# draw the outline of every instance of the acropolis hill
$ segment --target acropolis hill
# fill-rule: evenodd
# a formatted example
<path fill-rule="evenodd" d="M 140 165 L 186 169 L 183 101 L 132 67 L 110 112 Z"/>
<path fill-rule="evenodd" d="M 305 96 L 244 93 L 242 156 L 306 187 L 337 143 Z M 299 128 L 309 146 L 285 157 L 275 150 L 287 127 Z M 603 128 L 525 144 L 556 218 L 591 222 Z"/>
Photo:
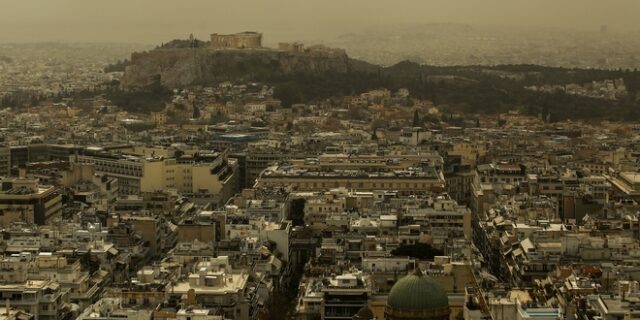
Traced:
<path fill-rule="evenodd" d="M 298 74 L 296 75 L 331 73 L 347 73 L 356 69 L 371 68 L 366 63 L 350 59 L 344 50 L 329 48 L 322 46 L 312 46 L 305 48 L 301 43 L 280 43 L 278 48 L 267 48 L 262 46 L 262 35 L 258 33 L 246 32 L 241 34 L 227 35 L 212 34 L 210 42 L 181 41 L 184 45 L 167 45 L 147 52 L 131 54 L 131 64 L 127 68 L 121 82 L 121 87 L 127 90 L 148 86 L 159 79 L 160 83 L 169 88 L 178 88 L 193 85 L 207 84 L 229 80 L 256 80 L 265 77 L 275 77 Z"/>

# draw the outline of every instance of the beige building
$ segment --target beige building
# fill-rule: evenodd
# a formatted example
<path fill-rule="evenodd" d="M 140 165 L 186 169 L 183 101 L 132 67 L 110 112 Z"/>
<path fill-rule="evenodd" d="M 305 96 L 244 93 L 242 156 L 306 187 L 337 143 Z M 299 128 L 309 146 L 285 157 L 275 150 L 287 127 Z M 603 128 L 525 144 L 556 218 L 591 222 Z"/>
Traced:
<path fill-rule="evenodd" d="M 36 180 L 24 179 L 5 179 L 1 181 L 0 200 L 0 226 L 5 226 L 14 221 L 22 221 L 41 225 L 48 224 L 61 215 L 62 209 L 62 197 L 53 186 L 39 185 Z"/>
<path fill-rule="evenodd" d="M 33 265 L 29 270 L 29 279 L 34 280 L 43 280 L 54 279 L 59 283 L 63 290 L 66 290 L 70 301 L 79 305 L 85 307 L 91 304 L 93 300 L 97 298 L 100 290 L 99 284 L 89 280 L 91 279 L 88 271 L 82 271 L 81 268 L 80 260 L 70 261 L 65 257 L 48 253 L 40 253 L 33 261 Z"/>
<path fill-rule="evenodd" d="M 530 305 L 533 299 L 527 291 L 521 290 L 511 290 L 503 297 L 491 297 L 488 302 L 491 316 L 492 319 L 499 320 L 524 320 L 531 319 L 550 320 L 563 319 L 561 308 L 541 307 L 531 307 Z"/>
<path fill-rule="evenodd" d="M 212 222 L 208 222 L 194 221 L 193 219 L 189 219 L 177 225 L 177 242 L 190 242 L 197 241 L 207 243 L 213 243 L 216 238 L 216 225 Z"/>
<path fill-rule="evenodd" d="M 86 154 L 73 156 L 71 158 L 71 162 L 82 164 L 93 164 L 95 167 L 95 172 L 107 175 L 118 179 L 119 196 L 140 194 L 140 180 L 142 179 L 146 160 L 138 157 L 132 157 L 105 152 L 101 149 L 97 148 L 91 148 Z"/>
<path fill-rule="evenodd" d="M 149 253 L 154 256 L 160 253 L 163 249 L 171 247 L 175 244 L 176 239 L 174 235 L 166 232 L 163 228 L 163 221 L 156 215 L 140 213 L 138 214 L 115 214 L 108 217 L 107 224 L 110 227 L 120 223 L 127 223 L 133 226 L 135 232 L 139 234 L 143 240 L 148 243 L 149 249 Z"/>
<path fill-rule="evenodd" d="M 48 280 L 29 280 L 24 282 L 0 283 L 0 298 L 13 308 L 19 309 L 34 315 L 36 319 L 47 320 L 56 320 L 65 318 L 67 312 L 66 307 L 66 301 L 67 297 L 57 282 Z"/>
<path fill-rule="evenodd" d="M 278 44 L 278 49 L 282 51 L 291 52 L 303 52 L 304 50 L 304 44 L 303 44 L 299 42 L 282 42 Z"/>
<path fill-rule="evenodd" d="M 487 152 L 487 145 L 482 143 L 475 143 L 463 141 L 464 142 L 459 142 L 453 143 L 450 150 L 447 151 L 448 155 L 460 155 L 463 164 L 468 164 L 474 166 L 478 164 L 478 160 L 482 159 L 486 156 Z"/>
<path fill-rule="evenodd" d="M 372 293 L 372 286 L 368 276 L 359 272 L 357 273 L 346 273 L 314 279 L 309 279 L 301 289 L 303 290 L 296 306 L 296 319 L 318 319 L 327 320 L 331 319 L 344 320 L 357 319 L 352 317 L 358 313 L 360 309 L 367 306 Z"/>
<path fill-rule="evenodd" d="M 151 112 L 150 118 L 151 116 L 151 121 L 158 125 L 164 125 L 167 121 L 167 116 L 166 112 L 163 111 L 159 112 Z"/>
<path fill-rule="evenodd" d="M 10 176 L 11 163 L 10 158 L 11 157 L 10 150 L 9 148 L 4 146 L 0 146 L 0 176 L 2 177 L 6 177 Z"/>
<path fill-rule="evenodd" d="M 28 272 L 33 260 L 31 255 L 23 254 L 2 258 L 0 260 L 0 299 L 11 308 L 22 310 L 31 314 L 37 319 L 51 320 L 64 319 L 66 311 L 65 310 L 67 297 L 58 282 L 49 280 L 28 280 Z"/>
<path fill-rule="evenodd" d="M 262 34 L 255 32 L 241 32 L 243 33 L 232 34 L 228 34 L 224 35 L 215 33 L 211 34 L 211 38 L 210 47 L 216 49 L 253 49 L 262 47 Z"/>
<path fill-rule="evenodd" d="M 196 152 L 192 155 L 187 155 L 177 158 L 165 149 L 142 148 L 123 150 L 127 153 L 118 154 L 103 152 L 96 152 L 86 155 L 72 157 L 73 162 L 94 164 L 96 171 L 118 179 L 118 186 L 120 195 L 127 195 L 172 190 L 185 194 L 211 194 L 217 196 L 218 202 L 223 203 L 235 193 L 238 186 L 237 175 L 237 162 L 228 160 L 226 152 Z"/>
<path fill-rule="evenodd" d="M 457 204 L 455 200 L 437 197 L 431 206 L 424 208 L 416 208 L 408 209 L 404 216 L 413 218 L 414 222 L 420 225 L 428 225 L 430 228 L 430 235 L 433 246 L 440 247 L 444 247 L 452 239 L 463 239 L 472 240 L 471 212 L 466 206 Z"/>
<path fill-rule="evenodd" d="M 637 201 L 640 201 L 640 173 L 636 172 L 621 172 L 616 176 L 606 176 L 609 181 L 613 186 L 615 191 L 620 195 L 629 197 Z"/>
<path fill-rule="evenodd" d="M 209 309 L 213 308 L 222 310 L 228 319 L 248 320 L 254 317 L 255 300 L 251 296 L 252 293 L 248 291 L 248 286 L 249 274 L 244 271 L 233 271 L 228 256 L 220 256 L 203 262 L 198 263 L 195 268 L 196 271 L 190 274 L 186 279 L 177 282 L 173 285 L 166 288 L 166 294 L 170 297 L 181 300 L 187 305 L 199 305 Z"/>
<path fill-rule="evenodd" d="M 174 159 L 159 159 L 159 160 L 146 162 L 144 168 L 144 175 L 140 182 L 140 188 L 141 192 L 154 192 L 171 189 L 174 189 L 182 193 L 197 193 L 199 192 L 217 194 L 222 192 L 226 184 L 233 178 L 235 171 L 233 165 L 219 158 L 220 161 L 199 163 L 189 162 L 184 162 Z"/>
<path fill-rule="evenodd" d="M 412 194 L 427 191 L 441 192 L 445 190 L 445 181 L 442 172 L 442 158 L 432 155 L 403 155 L 395 157 L 371 156 L 324 155 L 318 158 L 291 160 L 286 164 L 276 165 L 268 168 L 261 174 L 256 183 L 256 187 L 281 185 L 291 186 L 299 190 L 316 191 L 321 191 L 331 188 L 343 188 L 360 191 L 387 190 L 397 190 L 401 195 Z"/>

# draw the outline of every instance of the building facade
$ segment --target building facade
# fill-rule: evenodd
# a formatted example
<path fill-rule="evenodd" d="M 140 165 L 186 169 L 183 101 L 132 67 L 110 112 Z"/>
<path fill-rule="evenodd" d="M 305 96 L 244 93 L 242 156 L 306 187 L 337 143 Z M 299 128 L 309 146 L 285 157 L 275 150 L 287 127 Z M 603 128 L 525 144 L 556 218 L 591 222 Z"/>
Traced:
<path fill-rule="evenodd" d="M 6 177 L 10 175 L 11 163 L 11 155 L 10 150 L 9 148 L 4 146 L 0 146 L 0 176 L 2 176 Z"/>
<path fill-rule="evenodd" d="M 24 179 L 6 179 L 1 181 L 2 185 L 0 193 L 0 226 L 4 226 L 16 220 L 42 225 L 51 223 L 55 218 L 60 217 L 62 210 L 62 197 L 53 186 L 39 185 L 36 180 Z"/>
<path fill-rule="evenodd" d="M 238 187 L 237 174 L 237 165 L 235 161 L 229 161 L 226 152 L 215 153 L 200 152 L 196 155 L 178 158 L 153 155 L 145 156 L 138 156 L 122 154 L 116 154 L 105 152 L 96 152 L 72 157 L 72 162 L 83 164 L 93 164 L 97 173 L 104 174 L 118 179 L 118 189 L 121 196 L 170 190 L 175 190 L 186 195 L 196 195 L 209 194 L 216 195 L 217 202 L 223 203 L 235 193 Z"/>
<path fill-rule="evenodd" d="M 395 190 L 402 194 L 413 194 L 427 191 L 440 192 L 445 190 L 445 181 L 442 171 L 442 158 L 429 155 L 410 155 L 394 157 L 374 156 L 367 156 L 351 157 L 343 155 L 327 155 L 317 158 L 289 160 L 288 162 L 267 168 L 260 176 L 256 182 L 256 186 L 272 186 L 289 185 L 299 190 L 316 191 L 322 191 L 331 188 L 343 188 L 360 191 L 389 190 Z"/>
<path fill-rule="evenodd" d="M 210 47 L 214 49 L 254 49 L 262 47 L 262 34 L 255 32 L 241 32 L 243 33 L 231 34 L 216 34 L 218 33 L 211 34 L 211 40 Z"/>

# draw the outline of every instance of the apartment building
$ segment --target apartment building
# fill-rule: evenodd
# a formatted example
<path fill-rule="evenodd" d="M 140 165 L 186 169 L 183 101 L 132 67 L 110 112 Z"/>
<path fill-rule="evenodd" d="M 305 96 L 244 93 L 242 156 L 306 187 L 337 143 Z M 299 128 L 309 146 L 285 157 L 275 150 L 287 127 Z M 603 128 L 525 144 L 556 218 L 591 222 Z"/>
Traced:
<path fill-rule="evenodd" d="M 99 148 L 93 148 L 85 154 L 72 157 L 73 162 L 94 164 L 96 172 L 110 176 L 118 179 L 119 195 L 135 195 L 147 192 L 151 193 L 159 191 L 174 190 L 184 194 L 216 194 L 219 203 L 223 203 L 235 193 L 238 185 L 237 176 L 237 165 L 235 161 L 229 161 L 227 152 L 206 152 L 200 151 L 178 157 L 170 153 L 165 156 L 153 149 L 143 151 L 146 155 L 109 152 Z"/>
<path fill-rule="evenodd" d="M 62 197 L 54 186 L 39 185 L 36 180 L 26 179 L 5 179 L 1 180 L 0 197 L 0 226 L 5 226 L 14 221 L 22 221 L 41 225 L 50 223 L 61 215 L 62 211 Z"/>
<path fill-rule="evenodd" d="M 11 155 L 10 150 L 8 147 L 4 146 L 0 146 L 0 176 L 5 177 L 6 177 L 10 176 L 11 172 Z"/>
<path fill-rule="evenodd" d="M 140 193 L 141 180 L 144 172 L 144 168 L 146 160 L 133 156 L 126 156 L 108 152 L 100 148 L 89 147 L 83 155 L 76 155 L 71 158 L 71 162 L 82 164 L 93 164 L 96 172 L 110 176 L 118 179 L 118 185 L 119 195 L 128 195 Z"/>
<path fill-rule="evenodd" d="M 362 308 L 368 305 L 372 290 L 368 276 L 359 273 L 345 273 L 323 279 L 308 279 L 299 298 L 296 308 L 296 313 L 297 319 L 342 319 L 346 320 L 351 319 Z"/>
<path fill-rule="evenodd" d="M 255 292 L 250 292 L 248 289 L 249 274 L 244 270 L 238 271 L 233 270 L 227 256 L 220 256 L 219 257 L 198 263 L 195 267 L 195 272 L 190 273 L 186 279 L 177 282 L 173 285 L 166 288 L 166 292 L 170 300 L 184 300 L 185 305 L 200 305 L 206 308 L 218 309 L 223 311 L 227 319 L 244 320 L 254 319 L 256 315 L 254 314 L 256 301 L 254 297 Z"/>
<path fill-rule="evenodd" d="M 9 147 L 10 165 L 11 168 L 16 168 L 31 163 L 53 161 L 59 160 L 60 161 L 67 161 L 71 155 L 78 154 L 82 148 L 81 146 L 66 144 L 31 144 L 29 145 L 13 146 Z"/>
<path fill-rule="evenodd" d="M 66 303 L 67 297 L 66 293 L 61 290 L 61 286 L 57 282 L 49 280 L 27 280 L 27 281 L 7 283 L 0 283 L 0 298 L 4 301 L 11 307 L 22 310 L 31 314 L 37 319 L 46 320 L 56 320 L 65 318 L 69 311 L 69 305 Z"/>
<path fill-rule="evenodd" d="M 268 168 L 261 174 L 256 183 L 257 187 L 268 186 L 289 185 L 299 190 L 314 191 L 321 191 L 331 188 L 343 188 L 360 191 L 387 190 L 395 190 L 402 194 L 412 194 L 428 191 L 445 191 L 445 182 L 442 170 L 442 158 L 430 156 L 401 156 L 397 157 L 365 156 L 326 155 L 319 158 L 299 159 L 275 165 Z"/>
<path fill-rule="evenodd" d="M 451 239 L 472 239 L 471 211 L 466 206 L 458 205 L 456 201 L 444 196 L 440 196 L 435 198 L 433 202 L 428 206 L 421 208 L 409 208 L 403 217 L 411 217 L 415 223 L 430 226 L 430 234 L 434 245 L 439 247 L 443 246 Z"/>

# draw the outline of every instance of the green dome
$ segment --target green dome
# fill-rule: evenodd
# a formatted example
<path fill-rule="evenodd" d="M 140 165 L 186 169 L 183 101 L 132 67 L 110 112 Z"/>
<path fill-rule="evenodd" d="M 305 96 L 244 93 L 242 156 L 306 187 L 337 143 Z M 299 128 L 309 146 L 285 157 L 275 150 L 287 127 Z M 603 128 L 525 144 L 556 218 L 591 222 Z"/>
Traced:
<path fill-rule="evenodd" d="M 368 306 L 363 306 L 358 312 L 352 319 L 353 320 L 370 320 L 375 318 L 374 314 Z"/>
<path fill-rule="evenodd" d="M 437 283 L 430 276 L 422 275 L 419 271 L 413 274 L 405 276 L 395 283 L 390 291 L 387 302 L 387 305 L 395 310 L 417 311 L 420 310 L 437 310 L 449 307 L 447 292 Z"/>

